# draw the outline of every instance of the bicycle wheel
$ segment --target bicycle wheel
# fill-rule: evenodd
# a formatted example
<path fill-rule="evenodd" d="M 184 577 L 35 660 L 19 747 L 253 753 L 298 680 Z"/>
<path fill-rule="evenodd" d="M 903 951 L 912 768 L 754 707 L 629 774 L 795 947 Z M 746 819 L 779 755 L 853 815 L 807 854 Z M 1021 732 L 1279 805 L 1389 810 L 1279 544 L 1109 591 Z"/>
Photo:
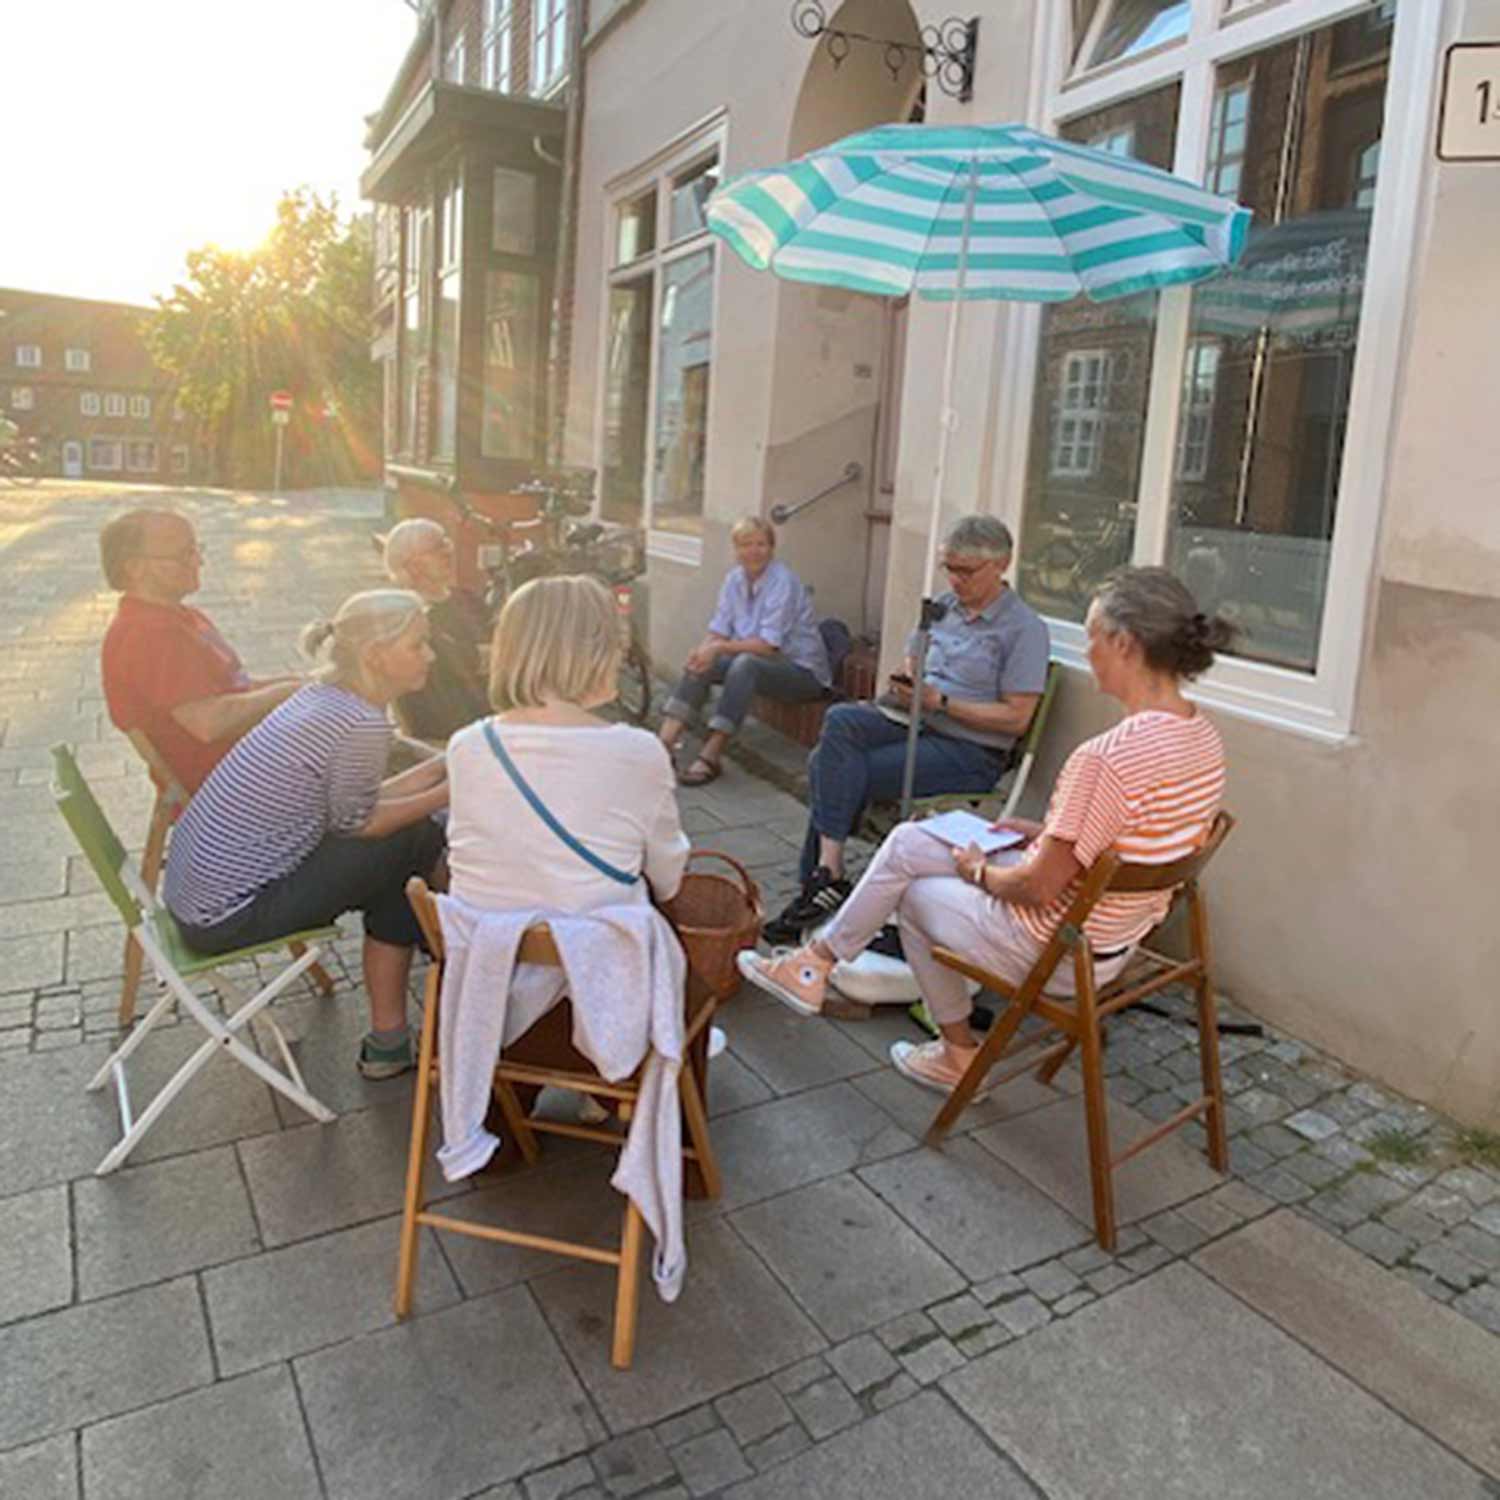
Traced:
<path fill-rule="evenodd" d="M 629 722 L 642 726 L 646 724 L 650 712 L 652 695 L 652 676 L 649 656 L 639 642 L 633 641 L 621 665 L 617 681 L 618 690 L 617 699 L 621 712 Z"/>
<path fill-rule="evenodd" d="M 1033 565 L 1034 576 L 1039 586 L 1048 594 L 1065 595 L 1072 593 L 1076 573 L 1082 561 L 1082 552 L 1073 542 L 1063 539 L 1055 539 L 1047 544 Z"/>

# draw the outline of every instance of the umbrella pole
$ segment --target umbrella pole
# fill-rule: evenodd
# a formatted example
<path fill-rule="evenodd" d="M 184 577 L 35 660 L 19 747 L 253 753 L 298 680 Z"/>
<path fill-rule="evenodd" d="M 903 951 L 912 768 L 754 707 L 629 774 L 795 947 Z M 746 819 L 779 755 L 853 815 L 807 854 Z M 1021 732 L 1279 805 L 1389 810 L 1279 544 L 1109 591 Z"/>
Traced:
<path fill-rule="evenodd" d="M 913 800 L 918 741 L 920 736 L 923 694 L 931 627 L 944 613 L 933 592 L 944 483 L 950 441 L 956 422 L 953 405 L 960 313 L 966 285 L 967 265 L 977 184 L 977 163 L 971 161 L 967 188 L 953 300 L 949 312 L 941 396 L 940 427 L 934 473 L 934 489 L 926 551 L 919 618 L 913 649 L 913 688 L 903 772 L 900 812 L 902 821 L 910 816 Z"/>

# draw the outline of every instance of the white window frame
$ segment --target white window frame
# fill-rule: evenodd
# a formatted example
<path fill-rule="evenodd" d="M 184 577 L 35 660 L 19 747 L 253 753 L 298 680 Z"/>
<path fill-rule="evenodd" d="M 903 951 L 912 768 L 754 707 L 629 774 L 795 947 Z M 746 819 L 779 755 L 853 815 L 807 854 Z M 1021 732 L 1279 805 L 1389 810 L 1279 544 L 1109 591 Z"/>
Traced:
<path fill-rule="evenodd" d="M 21 344 L 16 346 L 15 353 L 15 362 L 18 367 L 25 368 L 41 368 L 43 364 L 42 351 L 41 346 L 36 344 Z"/>
<path fill-rule="evenodd" d="M 705 230 L 669 245 L 672 182 L 714 155 L 724 172 L 728 140 L 727 120 L 721 110 L 679 135 L 649 162 L 605 184 L 606 211 L 602 224 L 604 283 L 603 307 L 608 308 L 610 288 L 616 283 L 635 280 L 647 269 L 652 273 L 652 325 L 646 429 L 648 446 L 643 483 L 642 523 L 647 537 L 647 556 L 696 567 L 702 564 L 703 537 L 655 529 L 651 524 L 655 492 L 659 337 L 665 271 L 676 261 L 708 249 L 712 255 L 711 325 L 716 335 L 721 326 L 720 291 L 721 256 L 718 241 Z M 622 265 L 615 264 L 619 209 L 655 187 L 656 232 L 653 249 Z M 603 474 L 609 338 L 601 340 L 595 394 L 595 470 Z M 709 437 L 705 466 L 703 521 L 708 523 L 715 448 L 712 441 L 720 385 L 711 359 L 705 429 Z"/>
<path fill-rule="evenodd" d="M 572 7 L 569 0 L 533 0 L 532 20 L 531 77 L 530 91 L 533 96 L 546 97 L 566 79 L 568 59 L 567 37 Z M 545 72 L 540 64 L 545 59 L 548 64 Z"/>
<path fill-rule="evenodd" d="M 80 415 L 96 417 L 101 414 L 101 402 L 99 393 L 86 391 L 80 393 L 79 400 Z"/>
<path fill-rule="evenodd" d="M 514 81 L 513 30 L 514 13 L 512 0 L 486 0 L 483 45 L 484 85 L 494 92 L 510 93 Z"/>
<path fill-rule="evenodd" d="M 1212 429 L 1221 363 L 1220 341 L 1212 337 L 1198 337 L 1189 341 L 1183 375 L 1184 389 L 1175 468 L 1177 481 L 1202 482 L 1207 476 L 1212 448 Z M 1205 380 L 1204 354 L 1212 355 Z"/>
<path fill-rule="evenodd" d="M 461 30 L 453 39 L 446 50 L 443 63 L 443 81 L 462 86 L 465 80 L 466 62 L 466 38 Z"/>
<path fill-rule="evenodd" d="M 118 418 L 127 416 L 127 404 L 126 397 L 119 393 L 107 393 L 104 397 L 104 404 L 103 408 L 105 416 Z"/>
<path fill-rule="evenodd" d="M 33 387 L 17 385 L 11 388 L 9 402 L 11 409 L 19 411 L 29 411 L 35 408 L 35 393 Z"/>
<path fill-rule="evenodd" d="M 129 413 L 131 417 L 139 419 L 150 419 L 152 405 L 150 396 L 142 395 L 132 395 L 129 400 Z"/>
<path fill-rule="evenodd" d="M 127 471 L 137 473 L 156 473 L 159 467 L 159 449 L 155 439 L 132 438 L 125 441 L 125 466 Z M 143 449 L 149 450 L 149 463 L 136 463 L 137 453 Z"/>
<path fill-rule="evenodd" d="M 1107 350 L 1098 348 L 1071 349 L 1066 353 L 1059 385 L 1059 401 L 1051 435 L 1050 472 L 1056 478 L 1087 478 L 1097 475 L 1105 431 L 1111 370 L 1111 356 Z M 1091 384 L 1095 387 L 1096 399 L 1093 404 L 1070 404 L 1070 392 L 1082 396 Z M 1087 453 L 1086 463 L 1078 461 L 1081 449 Z M 1097 366 L 1097 373 L 1091 378 L 1089 371 L 1091 365 Z"/>
<path fill-rule="evenodd" d="M 119 438 L 89 438 L 86 458 L 88 470 L 94 472 L 121 472 L 124 464 L 124 444 Z M 97 449 L 113 449 L 114 460 L 112 463 L 95 463 L 95 453 Z"/>
<path fill-rule="evenodd" d="M 88 373 L 91 369 L 91 353 L 88 349 L 74 347 L 65 349 L 65 371 L 79 373 Z"/>
<path fill-rule="evenodd" d="M 1225 196 L 1236 196 L 1243 181 L 1243 169 L 1248 147 L 1248 119 L 1253 90 L 1253 79 L 1247 78 L 1219 87 L 1213 93 L 1207 166 L 1205 181 L 1210 190 Z M 1224 143 L 1229 123 L 1228 115 L 1231 99 L 1244 99 L 1246 109 L 1244 138 L 1238 151 L 1227 151 Z M 1235 170 L 1234 182 L 1229 188 L 1225 188 L 1225 174 L 1230 167 Z"/>
<path fill-rule="evenodd" d="M 1425 209 L 1429 184 L 1426 154 L 1435 107 L 1445 7 L 1407 0 L 1397 7 L 1387 89 L 1379 195 L 1373 217 L 1359 345 L 1351 386 L 1348 423 L 1315 671 L 1311 673 L 1225 656 L 1194 686 L 1194 697 L 1222 711 L 1338 744 L 1350 736 L 1371 599 L 1371 589 L 1410 310 L 1410 218 Z M 1029 117 L 1039 129 L 1054 133 L 1068 121 L 1176 82 L 1182 86 L 1173 170 L 1199 181 L 1206 167 L 1215 70 L 1245 56 L 1368 10 L 1368 0 L 1248 0 L 1230 10 L 1219 0 L 1195 0 L 1189 36 L 1131 59 L 1090 70 L 1071 70 L 1068 6 L 1043 6 L 1036 32 Z M 1143 564 L 1163 561 L 1169 539 L 1182 379 L 1190 330 L 1191 291 L 1171 288 L 1160 296 L 1140 478 L 1133 561 Z M 1014 460 L 995 472 L 1019 476 L 1015 491 L 997 497 L 996 507 L 1019 526 L 1024 514 L 1024 480 L 1037 382 L 1042 309 L 1019 306 L 999 362 L 998 377 L 1018 393 L 1002 410 L 1001 446 Z M 1085 636 L 1076 621 L 1052 620 L 1053 655 L 1070 665 L 1085 666 Z M 1090 29 L 1101 26 L 1107 6 L 1102 6 Z"/>
<path fill-rule="evenodd" d="M 173 444 L 170 450 L 170 472 L 175 475 L 185 475 L 189 472 L 190 464 L 190 447 L 185 444 Z"/>

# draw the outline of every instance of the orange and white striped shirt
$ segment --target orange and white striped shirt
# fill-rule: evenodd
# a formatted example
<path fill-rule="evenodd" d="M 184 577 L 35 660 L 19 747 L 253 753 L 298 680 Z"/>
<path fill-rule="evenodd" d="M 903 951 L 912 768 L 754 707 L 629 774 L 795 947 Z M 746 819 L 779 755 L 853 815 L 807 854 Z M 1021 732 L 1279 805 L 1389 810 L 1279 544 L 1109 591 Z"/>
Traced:
<path fill-rule="evenodd" d="M 1126 863 L 1167 864 L 1192 854 L 1205 841 L 1223 797 L 1226 775 L 1225 751 L 1219 731 L 1200 711 L 1187 718 L 1155 709 L 1131 715 L 1110 730 L 1083 743 L 1068 758 L 1055 785 L 1042 833 L 1072 844 L 1075 858 L 1086 869 L 1112 847 Z M 1137 943 L 1167 914 L 1171 892 L 1106 895 L 1095 906 L 1084 926 L 1095 952 L 1108 952 Z M 1049 907 L 1014 907 L 1017 922 L 1043 942 L 1061 923 L 1080 882 L 1074 881 Z M 1032 844 L 1032 858 L 1040 847 L 1040 838 Z"/>

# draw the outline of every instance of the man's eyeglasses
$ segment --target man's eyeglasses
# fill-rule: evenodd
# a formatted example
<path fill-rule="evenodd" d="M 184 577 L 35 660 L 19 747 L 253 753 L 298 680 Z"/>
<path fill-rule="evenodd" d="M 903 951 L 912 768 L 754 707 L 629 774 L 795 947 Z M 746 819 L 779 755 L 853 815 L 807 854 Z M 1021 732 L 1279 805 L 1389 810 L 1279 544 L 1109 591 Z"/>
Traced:
<path fill-rule="evenodd" d="M 965 579 L 972 577 L 990 565 L 990 560 L 967 564 L 959 563 L 946 559 L 940 564 L 944 571 L 951 577 Z"/>

